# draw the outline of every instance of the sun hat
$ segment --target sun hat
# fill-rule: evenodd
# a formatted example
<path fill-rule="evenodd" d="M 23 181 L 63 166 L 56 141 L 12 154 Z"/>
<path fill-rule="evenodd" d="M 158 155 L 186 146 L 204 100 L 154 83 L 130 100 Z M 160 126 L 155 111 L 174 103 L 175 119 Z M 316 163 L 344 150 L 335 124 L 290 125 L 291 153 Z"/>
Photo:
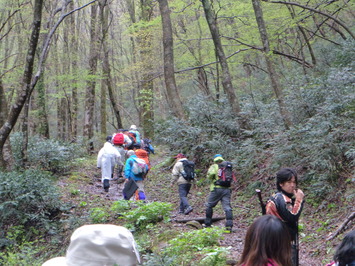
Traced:
<path fill-rule="evenodd" d="M 130 130 L 137 130 L 137 129 L 136 125 L 131 125 L 130 128 Z"/>
<path fill-rule="evenodd" d="M 69 246 L 65 257 L 56 257 L 45 262 L 42 266 L 100 266 L 104 265 L 109 266 L 117 265 L 132 266 L 136 266 L 140 262 L 140 258 L 136 243 L 132 234 L 129 230 L 124 227 L 110 224 L 95 224 L 91 225 L 85 225 L 75 230 L 71 237 Z"/>
<path fill-rule="evenodd" d="M 175 159 L 180 158 L 186 158 L 186 156 L 184 154 L 180 153 L 178 154 L 174 157 Z"/>

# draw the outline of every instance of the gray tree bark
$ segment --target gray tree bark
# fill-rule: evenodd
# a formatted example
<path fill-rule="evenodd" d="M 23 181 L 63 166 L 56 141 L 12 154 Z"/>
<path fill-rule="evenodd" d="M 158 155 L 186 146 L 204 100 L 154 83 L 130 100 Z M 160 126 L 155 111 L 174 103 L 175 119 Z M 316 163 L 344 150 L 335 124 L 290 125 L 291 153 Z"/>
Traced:
<path fill-rule="evenodd" d="M 168 103 L 173 112 L 174 116 L 175 116 L 181 119 L 185 119 L 182 103 L 180 97 L 179 92 L 176 85 L 175 77 L 173 45 L 172 25 L 171 23 L 170 12 L 167 0 L 158 0 L 159 4 L 160 11 L 162 19 L 163 41 L 164 65 L 164 75 L 167 94 Z"/>
<path fill-rule="evenodd" d="M 201 0 L 204 10 L 206 18 L 212 37 L 216 51 L 217 56 L 222 70 L 222 84 L 226 94 L 227 94 L 229 102 L 232 108 L 235 113 L 239 114 L 241 110 L 238 99 L 235 92 L 232 82 L 230 73 L 226 58 L 222 45 L 215 15 L 210 3 L 210 0 Z"/>
<path fill-rule="evenodd" d="M 290 116 L 285 104 L 283 92 L 276 72 L 274 66 L 273 60 L 270 52 L 270 48 L 269 41 L 265 24 L 262 11 L 259 0 L 252 0 L 253 7 L 257 22 L 259 30 L 260 37 L 263 45 L 263 51 L 267 66 L 269 78 L 270 78 L 272 87 L 274 91 L 276 98 L 278 102 L 279 110 L 283 120 L 285 128 L 288 129 L 290 128 L 291 124 Z"/>

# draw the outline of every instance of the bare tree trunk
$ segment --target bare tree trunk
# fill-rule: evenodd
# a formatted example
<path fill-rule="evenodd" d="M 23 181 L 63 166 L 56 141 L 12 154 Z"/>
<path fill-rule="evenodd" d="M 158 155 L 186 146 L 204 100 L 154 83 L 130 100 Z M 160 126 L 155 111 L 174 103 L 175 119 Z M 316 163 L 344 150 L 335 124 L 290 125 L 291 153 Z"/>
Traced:
<path fill-rule="evenodd" d="M 158 0 L 159 4 L 160 11 L 162 19 L 163 37 L 164 62 L 164 72 L 165 82 L 168 98 L 168 102 L 172 110 L 174 115 L 180 119 L 185 119 L 183 108 L 178 89 L 177 89 L 174 72 L 175 72 L 174 67 L 173 39 L 172 32 L 172 27 L 171 23 L 170 12 L 167 0 Z"/>
<path fill-rule="evenodd" d="M 85 103 L 84 135 L 89 142 L 88 151 L 92 153 L 94 149 L 93 144 L 93 123 L 95 103 L 95 90 L 96 82 L 93 78 L 87 82 L 87 85 Z M 98 47 L 97 49 L 98 44 L 97 25 L 97 5 L 96 3 L 91 6 L 90 36 L 90 40 L 89 65 L 89 75 L 94 76 L 97 70 L 98 52 Z"/>
<path fill-rule="evenodd" d="M 76 31 L 78 32 L 81 31 L 77 28 L 79 24 L 76 24 L 74 14 L 70 18 L 70 23 L 71 37 L 70 41 L 71 45 L 70 45 L 73 56 L 71 58 L 71 67 L 73 78 L 74 76 L 72 87 L 72 97 L 70 118 L 70 140 L 76 140 L 78 132 L 77 127 L 78 119 L 77 121 L 78 113 L 78 107 L 79 103 L 78 96 L 77 76 L 78 54 L 78 43 Z M 70 0 L 69 6 L 70 10 L 74 10 L 74 2 Z"/>
<path fill-rule="evenodd" d="M 269 77 L 271 81 L 272 87 L 276 96 L 278 103 L 279 109 L 286 129 L 290 129 L 291 123 L 290 116 L 285 104 L 283 92 L 281 86 L 280 86 L 278 77 L 274 67 L 272 57 L 270 51 L 269 41 L 264 20 L 262 11 L 259 0 L 252 0 L 252 2 L 259 30 L 260 37 L 262 41 L 263 45 L 263 49 L 264 55 L 266 61 Z"/>
<path fill-rule="evenodd" d="M 107 38 L 109 27 L 109 8 L 107 0 L 102 0 L 99 2 L 100 6 L 100 17 L 102 29 L 102 38 L 103 56 L 103 60 L 102 65 L 104 76 L 104 80 L 109 96 L 112 107 L 117 121 L 117 126 L 119 130 L 123 128 L 121 116 L 118 103 L 114 94 L 114 90 L 112 84 L 111 69 L 109 59 L 109 50 L 107 44 Z M 105 121 L 106 124 L 106 118 Z"/>
<path fill-rule="evenodd" d="M 33 68 L 35 57 L 36 48 L 37 48 L 42 18 L 42 12 L 43 0 L 35 0 L 34 5 L 32 32 L 29 42 L 28 52 L 27 52 L 25 68 L 22 81 L 22 87 L 14 104 L 11 106 L 9 114 L 5 122 L 0 129 L 0 161 L 3 161 L 3 149 L 5 142 L 7 139 L 17 120 L 26 101 L 30 97 L 31 91 L 31 83 L 33 72 Z"/>
<path fill-rule="evenodd" d="M 137 41 L 139 49 L 140 55 L 139 59 L 143 66 L 142 69 L 143 70 L 141 75 L 138 94 L 139 107 L 140 111 L 139 110 L 140 121 L 142 125 L 143 129 L 143 133 L 145 137 L 153 138 L 154 134 L 154 129 L 153 125 L 154 121 L 154 102 L 153 95 L 154 97 L 153 76 L 153 68 L 151 58 L 152 50 L 153 48 L 151 43 L 152 41 L 152 30 L 149 28 L 140 31 L 138 41 Z M 154 1 L 150 0 L 141 0 L 141 19 L 147 22 L 151 20 L 153 12 Z"/>
<path fill-rule="evenodd" d="M 209 0 L 201 0 L 204 10 L 206 18 L 212 37 L 215 47 L 216 51 L 222 70 L 222 84 L 225 91 L 228 97 L 228 99 L 233 111 L 238 114 L 241 112 L 241 109 L 232 84 L 231 77 L 229 69 L 222 45 L 216 19 Z"/>
<path fill-rule="evenodd" d="M 9 139 L 5 142 L 2 152 L 2 156 L 0 156 L 0 170 L 5 169 L 9 171 L 13 164 L 13 159 L 11 147 Z M 7 104 L 5 91 L 3 86 L 1 76 L 0 79 L 0 123 L 2 126 L 5 122 L 7 113 L 8 113 L 8 109 Z"/>

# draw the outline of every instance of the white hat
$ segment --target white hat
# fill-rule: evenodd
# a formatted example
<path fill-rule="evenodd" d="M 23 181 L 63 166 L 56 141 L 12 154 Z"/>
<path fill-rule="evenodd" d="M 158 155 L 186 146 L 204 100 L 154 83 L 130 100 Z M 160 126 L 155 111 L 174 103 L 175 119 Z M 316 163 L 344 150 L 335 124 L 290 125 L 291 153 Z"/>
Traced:
<path fill-rule="evenodd" d="M 66 253 L 66 257 L 59 257 L 48 260 L 41 266 L 103 266 L 101 265 L 111 266 L 115 265 L 134 266 L 140 264 L 140 258 L 136 243 L 131 232 L 124 227 L 108 224 L 94 224 L 92 225 L 85 225 L 75 230 L 71 237 L 69 246 Z"/>
<path fill-rule="evenodd" d="M 130 128 L 130 130 L 137 130 L 137 129 L 136 125 L 131 125 Z"/>

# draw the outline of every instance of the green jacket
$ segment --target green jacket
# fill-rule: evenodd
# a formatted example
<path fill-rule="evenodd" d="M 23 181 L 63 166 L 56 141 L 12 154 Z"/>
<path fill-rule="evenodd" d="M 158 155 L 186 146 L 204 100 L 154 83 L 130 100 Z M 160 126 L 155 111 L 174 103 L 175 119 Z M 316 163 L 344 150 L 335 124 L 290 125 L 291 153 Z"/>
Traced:
<path fill-rule="evenodd" d="M 211 165 L 208 170 L 207 174 L 207 178 L 211 183 L 210 187 L 210 191 L 213 191 L 215 187 L 216 188 L 227 188 L 225 187 L 220 186 L 213 184 L 219 179 L 218 174 L 218 168 L 219 170 L 218 164 L 224 161 L 225 160 L 221 157 L 216 157 L 214 160 L 214 164 Z"/>

